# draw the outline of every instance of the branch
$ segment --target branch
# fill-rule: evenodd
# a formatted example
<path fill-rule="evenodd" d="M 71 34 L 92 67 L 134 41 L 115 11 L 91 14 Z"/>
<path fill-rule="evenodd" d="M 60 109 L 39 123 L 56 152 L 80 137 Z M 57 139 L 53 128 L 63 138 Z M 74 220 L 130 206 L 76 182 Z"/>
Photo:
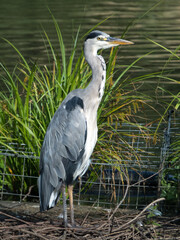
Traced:
<path fill-rule="evenodd" d="M 127 185 L 125 193 L 122 199 L 119 203 L 114 210 L 112 214 L 109 218 L 108 220 L 110 221 L 111 220 L 118 209 L 124 201 L 127 195 L 129 188 L 141 183 L 144 182 L 149 179 L 159 174 L 162 170 L 162 167 L 159 171 L 150 176 L 135 183 L 131 185 L 129 185 L 129 180 L 127 176 L 124 172 L 123 170 L 123 172 L 127 182 Z"/>
<path fill-rule="evenodd" d="M 124 174 L 127 182 L 127 185 L 125 193 L 122 199 L 116 207 L 111 215 L 108 220 L 110 221 L 113 217 L 116 212 L 120 206 L 124 201 L 127 195 L 130 185 L 129 184 L 129 180 L 127 176 L 125 175 L 127 174 Z"/>
<path fill-rule="evenodd" d="M 163 201 L 166 199 L 164 198 L 160 198 L 152 202 L 148 205 L 135 217 L 128 222 L 122 225 L 117 229 L 115 230 L 117 231 L 125 227 L 133 222 L 137 219 L 149 208 L 153 205 L 158 202 Z"/>
<path fill-rule="evenodd" d="M 4 215 L 8 217 L 16 220 L 17 221 L 19 221 L 28 225 L 30 225 L 30 223 L 25 221 L 21 219 L 10 215 L 0 211 L 0 214 Z"/>
<path fill-rule="evenodd" d="M 31 191 L 34 186 L 35 185 L 33 185 L 29 187 L 29 191 L 28 192 L 24 197 L 22 200 L 23 201 L 30 195 Z"/>

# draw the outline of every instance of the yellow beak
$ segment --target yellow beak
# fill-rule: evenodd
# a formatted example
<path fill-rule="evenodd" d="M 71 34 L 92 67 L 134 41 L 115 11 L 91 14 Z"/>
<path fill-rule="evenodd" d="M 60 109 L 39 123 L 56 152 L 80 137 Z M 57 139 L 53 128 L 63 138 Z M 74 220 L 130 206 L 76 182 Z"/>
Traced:
<path fill-rule="evenodd" d="M 110 44 L 125 45 L 129 45 L 134 44 L 133 42 L 122 39 L 115 38 L 111 37 L 109 37 L 108 39 L 107 37 L 107 42 L 111 43 Z"/>

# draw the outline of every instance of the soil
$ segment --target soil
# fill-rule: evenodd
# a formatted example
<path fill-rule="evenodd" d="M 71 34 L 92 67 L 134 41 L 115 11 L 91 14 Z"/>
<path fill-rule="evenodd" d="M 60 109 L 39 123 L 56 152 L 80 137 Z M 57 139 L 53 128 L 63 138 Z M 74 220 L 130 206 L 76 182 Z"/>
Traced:
<path fill-rule="evenodd" d="M 78 227 L 69 227 L 65 229 L 63 226 L 63 222 L 62 218 L 58 218 L 58 216 L 62 211 L 62 206 L 57 206 L 54 208 L 42 213 L 39 212 L 39 207 L 38 203 L 23 203 L 4 201 L 0 201 L 0 239 L 48 239 L 52 240 L 59 239 L 88 239 L 107 240 L 111 239 L 124 240 L 143 240 L 145 239 L 172 240 L 180 239 L 180 216 L 161 216 L 148 218 L 148 211 L 140 215 L 140 211 L 136 210 L 118 209 L 112 218 L 112 211 L 108 209 L 104 209 L 90 206 L 75 206 L 75 219 Z"/>

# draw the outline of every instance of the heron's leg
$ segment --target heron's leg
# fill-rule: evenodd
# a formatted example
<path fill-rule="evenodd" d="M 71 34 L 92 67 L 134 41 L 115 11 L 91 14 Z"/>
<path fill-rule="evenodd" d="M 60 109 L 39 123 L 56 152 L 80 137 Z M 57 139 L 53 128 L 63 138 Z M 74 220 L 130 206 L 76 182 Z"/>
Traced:
<path fill-rule="evenodd" d="M 74 225 L 74 214 L 73 199 L 73 185 L 69 185 L 68 188 L 69 199 L 70 205 L 70 213 L 71 223 L 73 227 Z"/>
<path fill-rule="evenodd" d="M 62 184 L 62 189 L 63 203 L 63 214 L 64 222 L 64 226 L 67 227 L 67 212 L 66 197 L 66 189 L 64 184 Z"/>

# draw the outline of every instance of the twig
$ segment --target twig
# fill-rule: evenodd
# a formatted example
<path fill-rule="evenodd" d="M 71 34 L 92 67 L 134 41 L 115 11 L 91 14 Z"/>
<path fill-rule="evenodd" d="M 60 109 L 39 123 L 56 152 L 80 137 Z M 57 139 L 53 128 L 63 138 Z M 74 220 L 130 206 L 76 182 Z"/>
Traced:
<path fill-rule="evenodd" d="M 13 236 L 8 236 L 7 238 L 3 238 L 3 240 L 17 239 L 19 239 L 19 236 L 17 235 Z M 22 236 L 21 234 L 21 239 L 26 239 L 28 238 L 25 238 L 29 236 L 27 234 L 23 234 Z M 1 237 L 0 239 L 2 239 Z"/>
<path fill-rule="evenodd" d="M 45 240 L 48 240 L 48 238 L 46 238 L 43 236 L 32 231 L 24 230 L 26 229 L 19 228 L 19 226 L 10 226 L 7 228 L 12 229 L 15 231 L 21 231 L 21 232 L 36 236 L 36 237 L 41 238 Z M 31 224 L 29 223 L 28 223 L 29 225 Z M 9 237 L 8 238 L 9 240 Z"/>
<path fill-rule="evenodd" d="M 135 183 L 129 186 L 132 187 L 138 184 L 146 181 L 159 174 L 163 169 L 162 168 L 157 171 L 157 172 L 150 176 Z"/>
<path fill-rule="evenodd" d="M 168 224 L 169 224 L 178 220 L 180 220 L 180 217 L 179 217 L 172 219 L 165 223 Z"/>
<path fill-rule="evenodd" d="M 90 213 L 91 209 L 90 209 L 86 215 L 82 223 L 81 222 L 81 226 L 83 226 L 86 220 Z M 93 208 L 97 202 L 97 200 L 93 203 L 92 208 Z"/>
<path fill-rule="evenodd" d="M 24 197 L 22 200 L 23 201 L 30 195 L 32 188 L 36 185 L 33 185 L 29 187 L 29 191 L 28 192 Z"/>
<path fill-rule="evenodd" d="M 159 170 L 159 171 L 148 177 L 137 182 L 133 184 L 129 185 L 129 180 L 125 173 L 124 174 L 126 178 L 127 183 L 127 187 L 124 195 L 122 199 L 119 203 L 114 210 L 112 214 L 109 218 L 108 220 L 112 220 L 111 219 L 117 210 L 124 201 L 127 195 L 129 188 L 134 186 L 140 183 L 144 182 L 157 175 L 157 173 L 158 175 L 161 170 L 162 172 L 162 169 Z"/>
<path fill-rule="evenodd" d="M 12 226 L 2 226 L 1 228 L 0 226 L 0 231 L 3 230 L 7 229 L 7 230 L 12 228 Z M 18 229 L 19 228 L 27 227 L 27 225 L 25 224 L 21 225 L 14 226 Z"/>
<path fill-rule="evenodd" d="M 147 209 L 153 205 L 158 202 L 163 201 L 166 199 L 164 198 L 160 198 L 152 202 L 148 205 L 135 217 L 128 222 L 122 225 L 118 228 L 117 227 L 116 232 L 120 230 L 133 222 L 139 218 Z"/>
<path fill-rule="evenodd" d="M 68 230 L 69 234 L 71 234 L 75 239 L 79 239 L 79 237 L 74 234 L 73 231 L 72 232 L 69 228 Z"/>
<path fill-rule="evenodd" d="M 28 225 L 29 225 L 31 224 L 23 220 L 18 218 L 5 213 L 0 211 L 0 214 L 4 215 L 8 217 L 16 220 L 17 221 L 19 221 Z"/>
<path fill-rule="evenodd" d="M 129 184 L 129 180 L 127 176 L 125 175 L 127 174 L 124 174 L 126 178 L 127 184 L 126 190 L 124 195 L 122 199 L 116 207 L 111 215 L 108 220 L 110 221 L 113 217 L 116 212 L 120 206 L 124 201 L 127 195 L 130 185 Z"/>
<path fill-rule="evenodd" d="M 35 233 L 31 231 L 29 231 L 22 229 L 20 229 L 18 230 L 28 234 L 41 238 L 45 240 L 49 240 L 49 238 L 46 238 L 39 234 Z"/>

